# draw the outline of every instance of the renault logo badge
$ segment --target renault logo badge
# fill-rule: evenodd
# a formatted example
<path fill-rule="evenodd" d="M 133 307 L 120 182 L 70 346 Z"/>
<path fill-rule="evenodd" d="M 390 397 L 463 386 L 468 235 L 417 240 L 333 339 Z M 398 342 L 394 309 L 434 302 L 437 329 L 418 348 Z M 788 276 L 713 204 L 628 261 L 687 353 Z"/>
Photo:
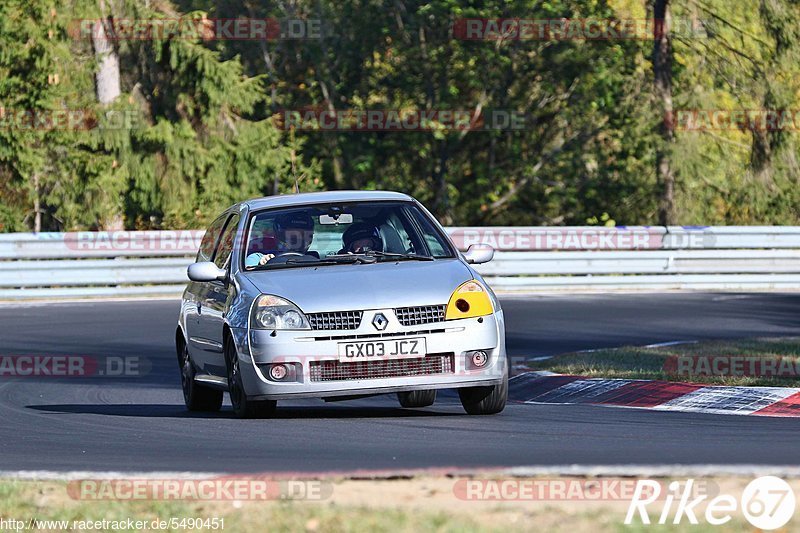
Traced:
<path fill-rule="evenodd" d="M 381 331 L 385 330 L 388 324 L 388 319 L 381 313 L 377 313 L 374 317 L 372 321 L 373 326 L 378 330 Z"/>

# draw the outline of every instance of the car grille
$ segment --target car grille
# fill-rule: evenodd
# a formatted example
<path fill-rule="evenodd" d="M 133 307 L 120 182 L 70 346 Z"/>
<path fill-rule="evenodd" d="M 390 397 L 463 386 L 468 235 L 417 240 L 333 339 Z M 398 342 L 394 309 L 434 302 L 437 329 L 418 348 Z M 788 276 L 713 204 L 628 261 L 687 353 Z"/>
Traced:
<path fill-rule="evenodd" d="M 400 323 L 404 326 L 411 326 L 431 323 L 444 321 L 446 305 L 435 305 L 433 306 L 424 306 L 400 308 L 395 309 L 395 313 Z"/>
<path fill-rule="evenodd" d="M 336 335 L 313 337 L 313 341 L 328 341 L 332 340 L 337 341 L 342 341 L 364 339 L 376 339 L 402 337 L 433 334 L 444 333 L 446 329 L 428 329 L 426 330 L 421 330 L 381 333 L 355 334 Z"/>
<path fill-rule="evenodd" d="M 431 375 L 452 374 L 454 365 L 454 353 L 445 354 L 431 354 L 423 358 L 407 359 L 400 359 L 360 362 L 316 361 L 310 362 L 310 376 L 311 382 L 343 381 Z"/>
<path fill-rule="evenodd" d="M 340 312 L 331 312 L 313 313 L 307 315 L 312 330 L 353 330 L 358 329 L 361 323 L 363 311 L 342 311 Z"/>

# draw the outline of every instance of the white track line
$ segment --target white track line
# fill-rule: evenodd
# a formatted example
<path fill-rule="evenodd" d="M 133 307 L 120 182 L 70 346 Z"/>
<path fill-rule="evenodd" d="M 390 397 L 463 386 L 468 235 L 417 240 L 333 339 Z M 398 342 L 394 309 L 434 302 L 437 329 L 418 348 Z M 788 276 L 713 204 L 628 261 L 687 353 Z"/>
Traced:
<path fill-rule="evenodd" d="M 60 471 L 38 470 L 0 471 L 0 478 L 34 481 L 64 481 L 90 479 L 205 479 L 223 477 L 294 479 L 384 479 L 438 477 L 445 476 L 461 477 L 504 476 L 510 477 L 573 476 L 593 477 L 614 476 L 656 477 L 695 476 L 709 477 L 716 476 L 751 477 L 765 475 L 771 475 L 787 478 L 800 478 L 800 466 L 789 465 L 721 464 L 683 465 L 648 464 L 634 465 L 582 465 L 524 466 L 497 468 L 456 468 L 364 471 L 344 472 L 336 471 L 316 473 L 294 472 L 254 472 L 249 474 L 217 472 L 166 472 Z"/>
<path fill-rule="evenodd" d="M 137 302 L 166 301 L 173 301 L 177 303 L 181 300 L 181 296 L 152 295 L 154 296 L 130 297 L 96 297 L 61 299 L 42 299 L 20 300 L 0 300 L 0 307 L 29 308 L 67 304 L 73 305 L 78 304 Z"/>

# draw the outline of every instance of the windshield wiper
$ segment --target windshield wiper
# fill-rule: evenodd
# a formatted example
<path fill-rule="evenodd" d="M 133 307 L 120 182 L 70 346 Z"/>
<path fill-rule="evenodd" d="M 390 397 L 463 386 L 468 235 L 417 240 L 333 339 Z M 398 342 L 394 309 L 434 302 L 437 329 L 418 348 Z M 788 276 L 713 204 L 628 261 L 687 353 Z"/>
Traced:
<path fill-rule="evenodd" d="M 310 260 L 290 259 L 286 260 L 283 264 L 296 265 L 308 265 L 331 264 L 338 264 L 342 262 L 340 261 L 329 260 L 326 258 L 324 259 Z"/>
<path fill-rule="evenodd" d="M 271 270 L 285 268 L 291 268 L 305 266 L 310 266 L 331 265 L 342 264 L 342 261 L 329 261 L 324 259 L 310 260 L 288 259 L 289 260 L 270 264 L 270 261 L 264 265 L 259 265 L 247 268 L 247 271 Z"/>
<path fill-rule="evenodd" d="M 356 263 L 369 264 L 374 263 L 378 260 L 376 258 L 366 254 L 359 254 L 347 253 L 345 254 L 333 254 L 326 256 L 324 260 L 331 260 L 337 263 Z"/>
<path fill-rule="evenodd" d="M 392 259 L 405 260 L 405 259 L 412 260 L 433 261 L 435 260 L 433 257 L 420 255 L 412 253 L 395 253 L 375 251 L 366 251 L 365 255 L 376 257 L 388 258 Z"/>
<path fill-rule="evenodd" d="M 302 258 L 290 258 L 280 262 L 271 264 L 271 262 L 248 269 L 249 271 L 266 270 L 304 266 L 334 265 L 339 264 L 372 264 L 377 262 L 381 258 L 387 258 L 393 260 L 410 260 L 435 261 L 433 257 L 419 255 L 411 253 L 406 254 L 374 251 L 368 251 L 364 253 L 358 253 L 332 254 L 319 259 L 313 260 Z"/>

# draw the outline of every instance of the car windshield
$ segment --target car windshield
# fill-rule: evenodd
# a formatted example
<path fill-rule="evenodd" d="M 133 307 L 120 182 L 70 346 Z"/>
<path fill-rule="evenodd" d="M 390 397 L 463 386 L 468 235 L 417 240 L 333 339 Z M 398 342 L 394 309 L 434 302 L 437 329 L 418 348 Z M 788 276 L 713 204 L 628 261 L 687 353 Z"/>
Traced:
<path fill-rule="evenodd" d="M 344 204 L 324 204 L 259 211 L 252 214 L 248 226 L 244 266 L 248 270 L 310 266 L 398 261 L 425 261 L 455 257 L 454 251 L 436 224 L 412 202 L 359 202 Z"/>

